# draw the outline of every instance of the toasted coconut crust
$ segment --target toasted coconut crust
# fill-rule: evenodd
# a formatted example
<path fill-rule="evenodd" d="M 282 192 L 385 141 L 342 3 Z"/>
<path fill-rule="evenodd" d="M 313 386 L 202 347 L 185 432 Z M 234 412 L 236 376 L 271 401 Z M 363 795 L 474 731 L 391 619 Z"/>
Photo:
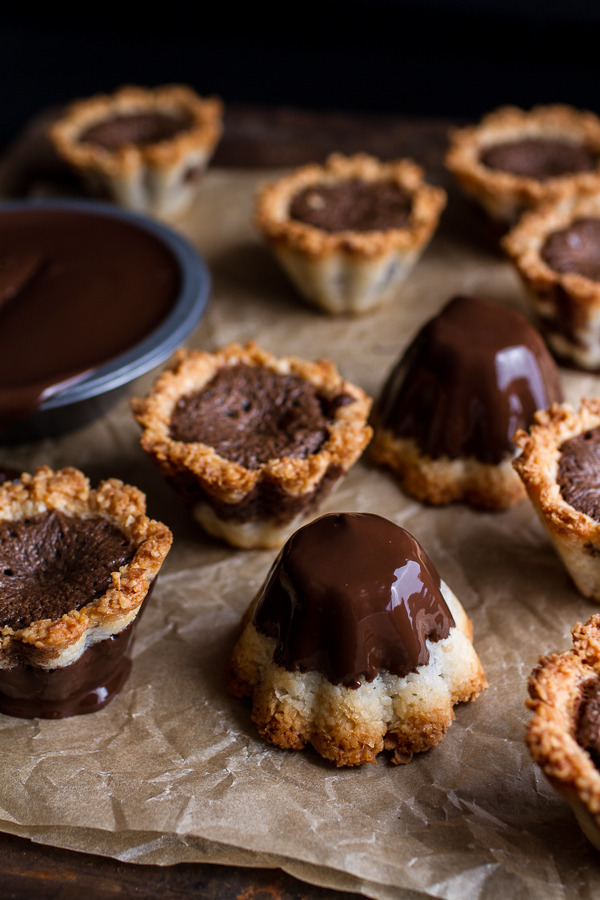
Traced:
<path fill-rule="evenodd" d="M 566 404 L 553 404 L 548 410 L 538 411 L 528 432 L 519 429 L 514 439 L 521 452 L 512 463 L 523 482 L 540 520 L 545 527 L 556 550 L 580 592 L 586 597 L 600 602 L 600 523 L 571 506 L 562 496 L 557 480 L 561 444 L 568 439 L 600 426 L 600 400 L 583 399 L 579 411 L 575 412 Z"/>
<path fill-rule="evenodd" d="M 54 509 L 79 518 L 104 517 L 118 527 L 137 547 L 132 561 L 112 574 L 112 587 L 101 597 L 56 619 L 41 619 L 17 631 L 6 625 L 0 631 L 0 669 L 22 664 L 48 669 L 64 666 L 76 660 L 89 645 L 121 631 L 135 618 L 171 546 L 172 538 L 170 530 L 162 523 L 146 518 L 145 498 L 141 491 L 116 479 L 105 480 L 96 490 L 91 490 L 88 479 L 76 468 L 67 468 L 55 472 L 44 466 L 37 469 L 34 475 L 23 474 L 19 482 L 6 482 L 0 485 L 0 520 L 11 521 L 37 516 Z"/>
<path fill-rule="evenodd" d="M 573 193 L 584 190 L 597 190 L 600 185 L 600 120 L 592 112 L 576 110 L 568 105 L 537 106 L 527 111 L 511 106 L 502 107 L 484 117 L 479 124 L 453 131 L 450 137 L 450 145 L 445 158 L 445 165 L 457 179 L 462 188 L 480 204 L 491 218 L 499 222 L 513 224 L 524 210 L 564 192 Z M 489 146 L 527 138 L 558 139 L 567 142 L 580 142 L 599 155 L 596 170 L 540 180 L 489 168 L 480 161 L 480 153 Z"/>
<path fill-rule="evenodd" d="M 600 850 L 600 774 L 588 752 L 576 740 L 580 704 L 585 684 L 600 677 L 600 615 L 595 614 L 584 624 L 579 623 L 572 629 L 573 649 L 541 658 L 530 677 L 528 707 L 534 712 L 528 726 L 526 740 L 533 759 L 538 763 L 553 786 L 571 806 L 584 833 L 596 848 Z"/>
<path fill-rule="evenodd" d="M 423 453 L 413 439 L 397 437 L 391 430 L 376 426 L 373 440 L 369 448 L 369 456 L 377 464 L 389 468 L 398 479 L 404 491 L 422 502 L 438 506 L 460 501 L 478 509 L 495 510 L 509 508 L 525 498 L 525 489 L 513 470 L 511 458 L 496 464 L 482 462 L 473 457 L 455 459 L 445 456 L 434 459 Z"/>
<path fill-rule="evenodd" d="M 600 284 L 578 273 L 560 273 L 550 268 L 541 255 L 546 240 L 554 233 L 568 227 L 579 218 L 588 217 L 600 219 L 600 193 L 586 196 L 580 195 L 563 197 L 553 202 L 545 203 L 523 216 L 519 222 L 502 240 L 502 246 L 518 272 L 547 341 L 556 355 L 573 363 L 583 369 L 596 370 L 600 369 Z"/>
<path fill-rule="evenodd" d="M 427 642 L 430 658 L 428 663 L 403 678 L 383 671 L 371 682 L 365 681 L 356 689 L 333 684 L 318 672 L 289 671 L 272 662 L 276 641 L 259 633 L 251 621 L 255 599 L 244 616 L 243 630 L 229 661 L 227 673 L 228 688 L 233 697 L 252 697 L 252 718 L 263 738 L 283 749 L 301 749 L 310 743 L 320 755 L 340 766 L 356 766 L 375 761 L 378 754 L 385 749 L 393 752 L 392 763 L 407 763 L 414 753 L 424 751 L 436 745 L 444 736 L 454 717 L 453 704 L 474 699 L 487 685 L 484 670 L 473 648 L 471 623 L 454 594 L 442 582 L 442 592 L 456 623 L 447 638 L 437 642 Z"/>
<path fill-rule="evenodd" d="M 356 461 L 371 438 L 372 430 L 366 423 L 372 402 L 361 389 L 342 379 L 334 364 L 327 360 L 309 362 L 293 357 L 277 358 L 250 342 L 245 345 L 230 344 L 214 353 L 195 351 L 178 351 L 171 366 L 158 378 L 149 396 L 132 400 L 133 413 L 143 430 L 141 446 L 166 477 L 173 480 L 182 475 L 190 475 L 206 501 L 192 501 L 195 513 L 205 529 L 239 547 L 275 546 L 281 543 L 296 520 L 297 509 L 283 523 L 275 508 L 256 520 L 250 511 L 246 517 L 239 507 L 253 491 L 267 492 L 275 488 L 280 497 L 301 501 L 317 491 L 329 472 L 341 477 Z M 304 458 L 286 457 L 272 459 L 253 470 L 222 457 L 211 447 L 203 443 L 175 441 L 170 435 L 170 422 L 175 405 L 181 396 L 201 390 L 221 367 L 240 365 L 265 366 L 280 374 L 294 373 L 314 385 L 328 400 L 345 393 L 355 401 L 338 407 L 328 428 L 328 437 L 319 451 Z M 225 504 L 232 515 L 225 515 L 214 504 Z M 236 517 L 240 509 L 239 523 L 228 520 Z M 273 529 L 274 524 L 287 527 Z"/>
<path fill-rule="evenodd" d="M 443 189 L 425 184 L 423 169 L 407 158 L 384 163 L 371 156 L 360 154 L 350 157 L 332 154 L 323 166 L 312 164 L 299 168 L 289 175 L 260 188 L 256 196 L 255 225 L 267 241 L 273 252 L 302 295 L 311 303 L 332 314 L 366 312 L 385 300 L 398 283 L 406 277 L 434 233 L 447 200 Z M 289 209 L 294 195 L 310 185 L 329 185 L 356 178 L 369 182 L 392 181 L 411 196 L 412 206 L 409 224 L 404 228 L 395 228 L 382 231 L 360 232 L 347 230 L 331 233 L 290 218 Z"/>
<path fill-rule="evenodd" d="M 178 212 L 192 201 L 196 186 L 184 175 L 191 170 L 198 172 L 205 168 L 220 138 L 222 131 L 223 105 L 217 97 L 202 98 L 186 85 L 167 85 L 153 89 L 125 85 L 112 95 L 99 95 L 73 102 L 60 119 L 50 128 L 50 137 L 57 153 L 93 186 L 107 191 L 114 200 L 129 208 L 163 214 Z M 183 111 L 190 117 L 191 125 L 172 137 L 145 145 L 129 143 L 112 150 L 81 140 L 81 136 L 92 126 L 116 116 L 124 116 L 139 113 L 167 113 Z"/>

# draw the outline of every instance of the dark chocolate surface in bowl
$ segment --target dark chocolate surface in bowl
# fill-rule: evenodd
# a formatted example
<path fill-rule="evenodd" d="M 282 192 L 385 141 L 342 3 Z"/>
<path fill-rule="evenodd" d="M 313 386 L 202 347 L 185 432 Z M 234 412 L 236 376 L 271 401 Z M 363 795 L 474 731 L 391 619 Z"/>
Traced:
<path fill-rule="evenodd" d="M 6 401 L 6 415 L 0 417 L 0 443 L 13 443 L 56 435 L 82 426 L 108 410 L 132 381 L 161 364 L 190 334 L 206 307 L 211 282 L 205 263 L 190 243 L 162 223 L 109 205 L 85 201 L 55 200 L 10 202 L 0 205 L 0 226 L 8 221 L 21 231 L 21 242 L 27 242 L 29 230 L 48 243 L 49 249 L 36 243 L 35 252 L 23 254 L 19 243 L 14 262 L 7 256 L 5 264 L 14 266 L 17 291 L 9 279 L 0 300 L 0 328 L 6 318 L 6 336 L 11 322 L 14 336 L 7 348 L 15 357 L 19 371 L 14 378 L 10 367 L 0 368 L 0 393 Z M 72 268 L 75 295 L 72 333 L 68 311 L 62 311 L 62 323 L 49 318 L 46 328 L 49 349 L 49 371 L 40 368 L 39 357 L 44 355 L 44 333 L 37 323 L 44 313 L 43 298 L 33 296 L 41 281 L 49 286 L 49 305 L 57 283 L 69 287 Z M 84 269 L 67 257 L 66 265 L 59 256 L 68 252 L 69 231 L 76 242 L 82 232 L 99 233 L 104 246 L 98 248 L 101 270 L 87 280 Z M 153 268 L 163 292 L 149 315 L 146 308 L 144 283 L 152 288 Z M 111 271 L 104 287 L 97 287 L 105 268 Z M 32 316 L 24 316 L 18 305 L 31 304 Z M 130 254 L 124 246 L 130 236 L 136 250 Z M 95 264 L 96 251 L 88 253 L 82 244 L 91 265 Z M 27 364 L 21 367 L 21 357 L 31 361 L 31 378 Z M 58 242 L 54 233 L 61 228 L 65 238 Z M 51 353 L 64 354 L 59 366 Z M 82 312 L 80 298 L 91 305 Z M 76 340 L 81 333 L 83 351 Z M 131 295 L 122 286 L 131 285 Z M 43 350 L 35 349 L 36 339 Z M 23 345 L 15 353 L 15 344 Z M 3 335 L 0 329 L 0 351 Z"/>

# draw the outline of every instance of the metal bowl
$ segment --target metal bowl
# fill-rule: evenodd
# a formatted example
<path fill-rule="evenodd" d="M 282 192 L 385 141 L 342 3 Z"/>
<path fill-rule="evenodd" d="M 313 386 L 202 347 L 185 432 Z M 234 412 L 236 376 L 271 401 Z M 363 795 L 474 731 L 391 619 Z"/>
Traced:
<path fill-rule="evenodd" d="M 56 436 L 83 426 L 106 412 L 126 391 L 133 381 L 162 363 L 185 341 L 197 324 L 205 310 L 210 292 L 210 276 L 204 260 L 190 243 L 170 228 L 159 222 L 112 205 L 89 201 L 55 199 L 39 201 L 15 201 L 0 204 L 0 214 L 22 209 L 73 210 L 123 220 L 150 233 L 170 250 L 180 270 L 181 285 L 179 294 L 171 310 L 161 324 L 128 350 L 59 393 L 48 398 L 32 416 L 0 431 L 0 443 L 9 444 Z"/>

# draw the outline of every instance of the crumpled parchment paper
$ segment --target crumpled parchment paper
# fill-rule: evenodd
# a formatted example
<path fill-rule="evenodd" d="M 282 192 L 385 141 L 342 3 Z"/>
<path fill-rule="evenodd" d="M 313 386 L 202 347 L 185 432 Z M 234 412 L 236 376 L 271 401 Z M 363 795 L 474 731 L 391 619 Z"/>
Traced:
<path fill-rule="evenodd" d="M 461 506 L 431 510 L 405 497 L 389 475 L 361 460 L 320 511 L 372 511 L 396 521 L 417 536 L 474 621 L 475 643 L 491 685 L 477 700 L 456 709 L 456 720 L 440 746 L 396 768 L 382 756 L 378 765 L 339 771 L 312 752 L 279 751 L 258 738 L 245 703 L 227 697 L 222 672 L 242 614 L 273 561 L 274 551 L 236 551 L 205 536 L 144 456 L 126 398 L 107 415 L 79 431 L 51 441 L 0 449 L 0 463 L 30 470 L 38 464 L 79 466 L 95 484 L 103 477 L 118 476 L 147 492 L 149 514 L 169 524 L 175 542 L 137 632 L 132 676 L 120 695 L 100 713 L 58 721 L 0 718 L 0 829 L 46 843 L 139 863 L 213 862 L 279 867 L 307 881 L 380 898 L 528 897 L 546 900 L 590 896 L 600 889 L 599 858 L 580 832 L 571 813 L 532 762 L 524 742 L 526 681 L 540 655 L 570 646 L 570 628 L 596 611 L 594 605 L 577 594 L 526 501 L 506 513 L 480 513 Z M 250 224 L 254 186 L 269 173 L 210 170 L 205 177 L 198 205 L 178 226 L 195 243 L 210 267 L 214 285 L 208 311 L 187 345 L 209 350 L 233 340 L 253 339 L 273 353 L 333 358 L 345 376 L 375 396 L 392 364 L 419 327 L 456 292 L 475 293 L 527 311 L 521 288 L 509 263 L 484 239 L 464 206 L 458 215 L 452 197 L 438 234 L 392 305 L 359 319 L 330 319 L 302 303 Z M 562 370 L 564 388 L 570 401 L 598 393 L 599 379 Z M 155 372 L 134 386 L 138 394 L 148 389 Z"/>

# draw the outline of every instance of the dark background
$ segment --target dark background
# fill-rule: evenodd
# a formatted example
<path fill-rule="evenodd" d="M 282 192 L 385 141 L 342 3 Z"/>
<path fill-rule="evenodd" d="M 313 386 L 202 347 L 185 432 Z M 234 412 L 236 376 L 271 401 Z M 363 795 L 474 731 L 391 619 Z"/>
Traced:
<path fill-rule="evenodd" d="M 361 0 L 245 5 L 160 0 L 158 6 L 110 2 L 65 10 L 49 5 L 34 10 L 24 5 L 2 10 L 0 63 L 2 114 L 0 118 L 0 145 L 4 147 L 36 112 L 80 96 L 109 91 L 125 83 L 149 85 L 185 81 L 203 94 L 218 93 L 226 103 L 249 104 L 445 117 L 468 121 L 505 102 L 529 107 L 535 103 L 564 102 L 600 113 L 600 2 L 580 0 L 559 3 L 510 0 Z"/>

